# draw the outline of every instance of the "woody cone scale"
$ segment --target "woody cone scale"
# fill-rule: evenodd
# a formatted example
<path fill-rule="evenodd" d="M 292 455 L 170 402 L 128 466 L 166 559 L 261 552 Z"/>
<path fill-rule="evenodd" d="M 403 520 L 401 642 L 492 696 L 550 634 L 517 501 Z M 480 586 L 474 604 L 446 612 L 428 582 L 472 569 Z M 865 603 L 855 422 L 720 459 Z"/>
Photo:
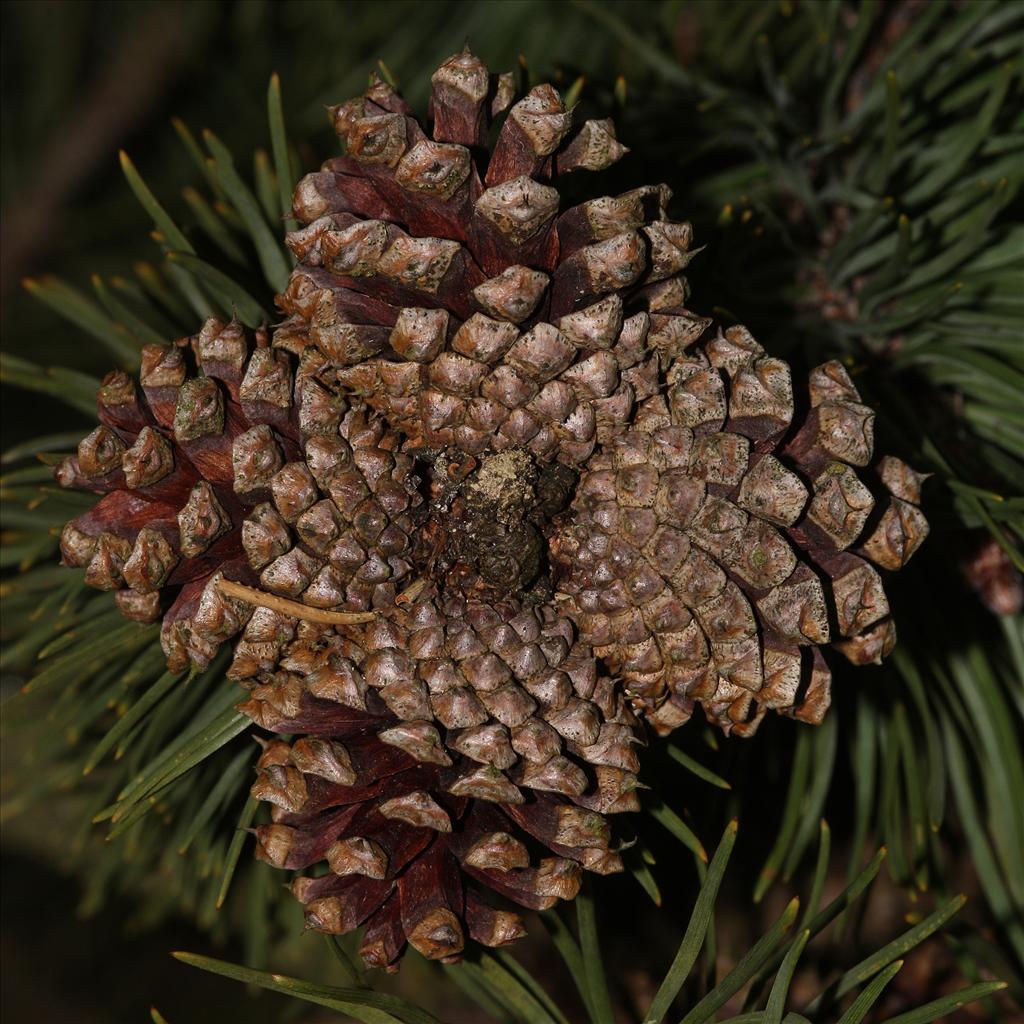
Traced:
<path fill-rule="evenodd" d="M 430 958 L 457 960 L 470 940 L 497 947 L 524 934 L 519 908 L 543 909 L 577 894 L 583 873 L 621 870 L 609 816 L 637 809 L 638 753 L 646 727 L 663 734 L 687 721 L 697 706 L 728 733 L 751 735 L 769 708 L 817 724 L 829 705 L 828 646 L 860 665 L 881 660 L 896 640 L 879 572 L 903 567 L 928 532 L 919 508 L 921 476 L 891 456 L 873 462 L 872 415 L 839 362 L 817 367 L 795 395 L 790 370 L 738 326 L 721 331 L 685 307 L 692 229 L 667 217 L 668 188 L 654 185 L 562 209 L 557 184 L 565 174 L 602 170 L 626 154 L 609 120 L 575 125 L 555 88 L 541 84 L 515 103 L 512 75 L 494 76 L 467 50 L 434 72 L 429 133 L 383 81 L 330 112 L 346 152 L 298 182 L 292 206 L 301 227 L 285 238 L 298 263 L 277 303 L 282 321 L 251 336 L 238 324 L 209 320 L 195 337 L 144 350 L 138 383 L 119 370 L 105 378 L 98 395 L 99 425 L 56 471 L 59 482 L 104 496 L 62 531 L 62 560 L 114 595 L 126 617 L 161 623 L 169 668 L 206 667 L 222 643 L 233 645 L 229 675 L 251 691 L 241 708 L 266 733 L 252 794 L 271 805 L 271 823 L 255 828 L 259 858 L 296 872 L 325 862 L 328 870 L 292 881 L 310 928 L 340 935 L 362 926 L 365 963 L 391 969 L 409 944 Z"/>

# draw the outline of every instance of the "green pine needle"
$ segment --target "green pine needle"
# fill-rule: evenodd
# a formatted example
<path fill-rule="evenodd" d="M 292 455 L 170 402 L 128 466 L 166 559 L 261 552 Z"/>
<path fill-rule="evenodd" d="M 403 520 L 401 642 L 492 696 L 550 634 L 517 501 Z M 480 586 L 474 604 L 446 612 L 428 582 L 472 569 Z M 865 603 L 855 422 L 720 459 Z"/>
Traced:
<path fill-rule="evenodd" d="M 176 952 L 171 955 L 182 963 L 234 980 L 290 996 L 346 1014 L 365 1024 L 442 1024 L 436 1017 L 397 997 L 360 989 L 347 989 L 316 985 L 283 975 L 254 970 L 212 958 L 186 952 Z"/>

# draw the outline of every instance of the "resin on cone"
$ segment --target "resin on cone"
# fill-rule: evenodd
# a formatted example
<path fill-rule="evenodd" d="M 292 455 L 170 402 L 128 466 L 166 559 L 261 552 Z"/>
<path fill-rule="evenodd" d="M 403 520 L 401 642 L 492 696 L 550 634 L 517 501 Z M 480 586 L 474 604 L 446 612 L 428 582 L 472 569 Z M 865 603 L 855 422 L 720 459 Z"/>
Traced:
<path fill-rule="evenodd" d="M 121 371 L 107 376 L 98 395 L 100 425 L 56 472 L 61 483 L 103 494 L 95 508 L 64 527 L 61 554 L 138 621 L 160 620 L 169 668 L 205 667 L 224 642 L 234 649 L 229 675 L 252 691 L 242 708 L 262 729 L 292 738 L 266 740 L 252 793 L 271 805 L 272 823 L 256 828 L 258 856 L 295 871 L 326 862 L 327 872 L 293 882 L 311 928 L 339 934 L 364 925 L 363 959 L 390 968 L 408 943 L 432 958 L 457 959 L 469 939 L 500 946 L 523 933 L 514 905 L 537 910 L 576 895 L 582 872 L 621 869 L 608 816 L 637 809 L 639 715 L 661 733 L 684 723 L 697 705 L 728 733 L 751 734 L 769 707 L 817 723 L 829 705 L 830 674 L 821 649 L 831 645 L 857 664 L 880 660 L 896 640 L 878 569 L 900 569 L 926 535 L 918 475 L 893 457 L 873 463 L 872 415 L 838 362 L 815 369 L 805 389 L 741 327 L 712 331 L 710 320 L 686 309 L 691 227 L 668 219 L 669 189 L 650 185 L 563 209 L 557 186 L 565 174 L 603 170 L 626 153 L 607 119 L 578 124 L 549 84 L 515 101 L 511 75 L 494 76 L 466 50 L 434 72 L 429 130 L 383 81 L 330 113 L 346 152 L 297 184 L 292 210 L 302 227 L 285 238 L 298 263 L 277 303 L 283 320 L 251 339 L 238 324 L 209 320 L 196 337 L 144 349 L 139 386 Z"/>

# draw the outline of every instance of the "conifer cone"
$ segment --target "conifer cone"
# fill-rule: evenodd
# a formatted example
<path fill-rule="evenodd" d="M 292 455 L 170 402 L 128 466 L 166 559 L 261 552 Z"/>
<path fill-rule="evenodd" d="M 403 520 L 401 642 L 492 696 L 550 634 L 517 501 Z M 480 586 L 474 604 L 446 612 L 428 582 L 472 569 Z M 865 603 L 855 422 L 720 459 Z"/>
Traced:
<path fill-rule="evenodd" d="M 257 828 L 258 856 L 288 870 L 328 863 L 329 873 L 294 882 L 310 927 L 339 934 L 365 924 L 364 959 L 390 968 L 407 942 L 431 958 L 457 958 L 468 938 L 498 945 L 521 934 L 521 919 L 500 900 L 535 909 L 576 894 L 581 870 L 619 870 L 608 815 L 636 809 L 638 712 L 662 733 L 686 721 L 696 703 L 724 730 L 749 735 L 770 707 L 816 723 L 829 705 L 829 672 L 820 648 L 830 643 L 859 665 L 882 657 L 895 640 L 877 566 L 899 569 L 925 537 L 917 474 L 891 457 L 874 467 L 889 497 L 877 502 L 854 470 L 872 462 L 872 415 L 837 362 L 815 369 L 796 416 L 790 371 L 738 327 L 709 336 L 710 320 L 686 309 L 691 227 L 667 219 L 668 188 L 653 185 L 561 210 L 557 183 L 565 173 L 602 170 L 626 153 L 609 121 L 587 121 L 576 131 L 557 91 L 543 84 L 513 105 L 512 76 L 494 76 L 466 50 L 434 73 L 429 135 L 390 86 L 374 79 L 365 95 L 331 110 L 346 152 L 297 184 L 292 212 L 304 226 L 285 238 L 298 263 L 277 303 L 285 319 L 251 341 L 239 324 L 210 320 L 196 337 L 144 350 L 140 387 L 120 371 L 105 379 L 97 400 L 101 424 L 57 471 L 59 482 L 105 495 L 61 534 L 62 558 L 116 598 L 128 617 L 163 622 L 161 639 L 172 670 L 206 665 L 223 642 L 234 645 L 229 675 L 251 691 L 242 709 L 275 738 L 265 744 L 252 793 L 272 806 L 272 824 Z"/>
<path fill-rule="evenodd" d="M 543 909 L 577 894 L 582 868 L 602 873 L 621 869 L 605 814 L 637 809 L 635 720 L 619 688 L 600 672 L 588 648 L 575 642 L 572 625 L 549 606 L 529 607 L 513 599 L 492 604 L 453 597 L 422 596 L 366 626 L 314 625 L 258 608 L 244 631 L 230 674 L 254 687 L 242 709 L 264 728 L 300 738 L 266 744 L 252 793 L 273 806 L 273 824 L 257 827 L 257 856 L 279 867 L 302 870 L 326 859 L 330 872 L 292 883 L 311 929 L 340 934 L 366 924 L 361 954 L 371 966 L 391 966 L 406 941 L 430 958 L 456 958 L 468 938 L 499 946 L 523 934 L 520 915 L 487 902 L 487 889 L 524 908 Z M 273 674 L 260 671 L 263 660 L 279 666 Z"/>
<path fill-rule="evenodd" d="M 317 610 L 343 606 L 357 617 L 393 604 L 397 589 L 413 570 L 408 558 L 421 499 L 412 459 L 398 451 L 401 439 L 380 421 L 350 409 L 331 381 L 330 368 L 312 351 L 296 365 L 287 353 L 270 348 L 262 331 L 254 349 L 240 324 L 209 320 L 197 336 L 170 347 L 148 346 L 143 353 L 139 390 L 124 372 L 110 373 L 97 394 L 100 425 L 56 471 L 60 483 L 105 494 L 96 507 L 64 526 L 60 543 L 64 564 L 85 567 L 87 583 L 115 592 L 123 614 L 148 622 L 160 618 L 162 594 L 177 594 L 163 616 L 162 641 L 169 668 L 205 667 L 222 642 L 237 634 L 253 611 L 252 605 L 224 595 L 219 585 L 226 578 Z"/>
<path fill-rule="evenodd" d="M 829 362 L 810 372 L 807 416 L 795 425 L 791 373 L 784 362 L 768 357 L 744 327 L 734 327 L 693 348 L 669 367 L 666 391 L 640 404 L 633 425 L 588 462 L 572 505 L 551 542 L 558 583 L 580 631 L 659 733 L 669 731 L 688 720 L 696 703 L 727 732 L 751 735 L 769 708 L 818 724 L 829 706 L 831 674 L 819 648 L 830 644 L 857 666 L 880 661 L 895 644 L 895 630 L 878 568 L 901 569 L 924 539 L 929 527 L 918 507 L 922 477 L 894 457 L 885 457 L 876 465 L 878 501 L 853 468 L 868 466 L 873 456 L 873 412 L 865 406 L 841 363 Z"/>
<path fill-rule="evenodd" d="M 326 858 L 330 874 L 294 882 L 311 928 L 340 934 L 366 924 L 363 954 L 368 965 L 392 967 L 407 942 L 429 957 L 457 958 L 468 938 L 498 946 L 523 934 L 521 919 L 507 904 L 540 910 L 577 893 L 582 871 L 621 871 L 607 815 L 636 809 L 638 724 L 623 695 L 552 605 L 544 582 L 545 524 L 568 504 L 576 475 L 516 449 L 480 457 L 431 452 L 416 460 L 399 450 L 401 437 L 363 407 L 348 408 L 320 354 L 311 349 L 300 359 L 258 343 L 252 351 L 242 327 L 210 320 L 196 338 L 144 352 L 140 394 L 127 374 L 110 374 L 97 396 L 101 424 L 56 471 L 61 483 L 105 493 L 93 510 L 68 524 L 61 535 L 65 563 L 85 567 L 88 582 L 117 592 L 124 613 L 151 621 L 159 615 L 162 595 L 175 595 L 163 618 L 162 640 L 171 670 L 206 666 L 222 643 L 236 637 L 229 676 L 252 690 L 242 709 L 263 729 L 299 738 L 267 743 L 252 793 L 272 806 L 273 825 L 257 827 L 258 856 L 287 869 L 307 868 Z"/>
<path fill-rule="evenodd" d="M 548 182 L 579 170 L 602 170 L 625 154 L 610 121 L 588 121 L 573 135 L 571 114 L 551 85 L 539 85 L 510 109 L 487 158 L 488 123 L 510 103 L 506 77 L 496 78 L 468 51 L 450 58 L 433 76 L 433 137 L 427 135 L 404 102 L 384 83 L 376 81 L 364 96 L 333 109 L 334 125 L 348 152 L 302 180 L 295 192 L 293 212 L 306 226 L 285 239 L 300 263 L 279 303 L 290 316 L 274 343 L 317 348 L 337 367 L 339 380 L 407 437 L 409 448 L 455 448 L 471 456 L 492 450 L 525 449 L 540 459 L 582 465 L 596 447 L 628 427 L 634 404 L 657 390 L 659 361 L 669 360 L 703 332 L 709 321 L 685 310 L 686 284 L 680 273 L 692 258 L 690 225 L 667 220 L 668 187 L 652 186 L 592 200 L 560 212 L 558 189 Z"/>

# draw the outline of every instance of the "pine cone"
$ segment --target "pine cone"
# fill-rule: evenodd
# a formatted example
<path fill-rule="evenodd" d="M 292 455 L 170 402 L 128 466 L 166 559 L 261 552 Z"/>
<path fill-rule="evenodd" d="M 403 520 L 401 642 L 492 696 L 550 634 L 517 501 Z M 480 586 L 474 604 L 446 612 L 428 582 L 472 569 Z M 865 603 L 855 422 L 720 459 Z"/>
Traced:
<path fill-rule="evenodd" d="M 141 394 L 125 373 L 110 374 L 97 396 L 101 424 L 56 471 L 61 483 L 106 494 L 92 510 L 64 527 L 64 562 L 85 567 L 88 582 L 116 592 L 125 615 L 153 620 L 163 594 L 178 593 L 163 619 L 162 640 L 171 670 L 207 666 L 221 644 L 237 636 L 228 675 L 252 689 L 252 698 L 240 706 L 261 728 L 301 738 L 267 744 L 252 793 L 272 805 L 274 825 L 257 827 L 258 857 L 293 870 L 327 859 L 330 874 L 294 882 L 311 928 L 340 934 L 365 923 L 365 962 L 388 968 L 408 942 L 429 957 L 456 958 L 468 937 L 493 946 L 523 934 L 519 914 L 487 903 L 485 889 L 527 908 L 542 909 L 577 893 L 583 868 L 601 873 L 622 870 L 606 815 L 637 809 L 637 723 L 624 697 L 553 606 L 544 585 L 545 525 L 569 504 L 576 474 L 517 449 L 468 458 L 457 451 L 411 456 L 400 451 L 401 436 L 362 408 L 348 409 L 327 362 L 311 347 L 299 359 L 260 343 L 251 353 L 242 327 L 210 320 L 196 338 L 144 352 Z"/>
<path fill-rule="evenodd" d="M 789 366 L 768 356 L 743 327 L 726 330 L 673 362 L 666 376 L 667 391 L 640 403 L 633 425 L 588 462 L 573 504 L 551 543 L 558 583 L 582 635 L 613 673 L 622 678 L 636 705 L 659 732 L 667 732 L 689 719 L 696 702 L 725 731 L 750 736 L 770 707 L 817 725 L 829 706 L 831 675 L 819 647 L 830 644 L 858 666 L 880 661 L 896 641 L 880 574 L 868 561 L 891 571 L 903 567 L 929 530 L 919 507 L 921 476 L 890 456 L 875 467 L 887 495 L 880 506 L 852 467 L 868 465 L 873 453 L 873 418 L 840 363 L 825 363 L 809 375 L 809 413 L 796 428 Z"/>
<path fill-rule="evenodd" d="M 317 609 L 344 608 L 358 620 L 373 607 L 390 607 L 413 568 L 408 558 L 422 500 L 412 458 L 398 451 L 401 439 L 380 421 L 351 410 L 331 382 L 331 369 L 312 349 L 296 368 L 288 354 L 261 344 L 251 351 L 241 325 L 209 320 L 198 336 L 171 348 L 150 345 L 143 352 L 140 393 L 125 373 L 110 373 L 98 393 L 99 427 L 80 443 L 78 453 L 57 468 L 61 484 L 105 493 L 95 508 L 65 526 L 60 543 L 65 564 L 85 567 L 87 583 L 116 592 L 120 608 L 129 617 L 151 622 L 159 617 L 162 592 L 181 587 L 163 618 L 162 641 L 171 670 L 207 666 L 218 646 L 243 628 L 253 605 L 225 596 L 219 585 L 226 578 Z M 190 349 L 200 375 L 189 368 Z"/>
<path fill-rule="evenodd" d="M 449 59 L 433 76 L 433 138 L 426 135 L 403 100 L 379 81 L 362 97 L 334 109 L 334 123 L 349 152 L 299 182 L 293 212 L 306 226 L 285 239 L 300 263 L 279 303 L 291 318 L 282 329 L 295 352 L 313 344 L 339 367 L 339 379 L 405 435 L 413 448 L 454 448 L 471 455 L 493 450 L 524 449 L 541 459 L 581 465 L 601 443 L 627 428 L 635 402 L 657 390 L 659 360 L 669 359 L 698 337 L 710 322 L 683 309 L 687 288 L 680 274 L 692 258 L 690 225 L 666 220 L 667 186 L 647 187 L 582 203 L 559 214 L 559 191 L 541 182 L 583 169 L 604 169 L 624 154 L 610 121 L 589 121 L 570 139 L 572 117 L 551 85 L 539 85 L 510 110 L 486 165 L 475 156 L 486 142 L 488 122 L 510 101 L 504 78 L 494 79 L 468 51 Z M 632 298 L 637 311 L 627 317 L 623 299 Z"/>
<path fill-rule="evenodd" d="M 624 154 L 610 121 L 587 121 L 576 134 L 557 91 L 543 84 L 511 108 L 487 157 L 489 124 L 512 104 L 511 76 L 492 76 L 467 50 L 434 73 L 431 137 L 382 81 L 331 114 L 348 152 L 298 183 L 292 210 L 304 227 L 286 238 L 299 263 L 278 303 L 288 319 L 251 345 L 239 325 L 210 320 L 196 338 L 144 350 L 140 392 L 123 372 L 109 375 L 99 393 L 100 426 L 58 470 L 59 481 L 105 495 L 94 509 L 64 528 L 61 553 L 135 619 L 163 618 L 162 639 L 171 669 L 206 665 L 223 642 L 234 640 L 230 675 L 252 690 L 242 709 L 264 729 L 296 738 L 266 743 L 253 793 L 272 805 L 273 824 L 257 828 L 259 856 L 289 870 L 328 861 L 330 873 L 295 881 L 311 927 L 341 934 L 365 922 L 364 959 L 390 967 L 407 941 L 429 957 L 456 958 L 467 937 L 497 945 L 521 934 L 519 916 L 488 903 L 487 890 L 533 909 L 576 894 L 580 870 L 619 870 L 606 815 L 636 809 L 638 710 L 661 732 L 686 721 L 695 702 L 728 731 L 750 734 L 768 706 L 817 722 L 828 705 L 829 674 L 819 648 L 830 642 L 858 664 L 880 658 L 895 639 L 876 565 L 899 569 L 925 537 L 917 474 L 892 458 L 877 467 L 892 499 L 878 507 L 852 468 L 870 463 L 872 417 L 838 363 L 812 372 L 809 411 L 796 428 L 789 370 L 738 327 L 705 339 L 710 321 L 685 309 L 691 228 L 668 220 L 664 185 L 589 201 L 560 213 L 553 177 L 606 167 Z"/>
<path fill-rule="evenodd" d="M 446 959 L 460 954 L 467 934 L 486 945 L 501 945 L 524 933 L 519 915 L 489 906 L 481 890 L 490 889 L 524 907 L 541 910 L 577 894 L 582 868 L 602 873 L 621 870 L 621 860 L 611 848 L 607 814 L 637 809 L 634 719 L 618 687 L 599 673 L 588 647 L 574 643 L 572 625 L 547 606 L 537 610 L 511 599 L 490 605 L 451 596 L 445 600 L 420 599 L 363 628 L 318 626 L 259 609 L 247 625 L 230 673 L 237 678 L 256 676 L 251 698 L 241 708 L 265 729 L 302 737 L 290 744 L 276 739 L 265 747 L 252 793 L 273 805 L 273 824 L 257 827 L 258 856 L 281 868 L 300 869 L 326 859 L 331 871 L 318 878 L 302 877 L 293 884 L 310 928 L 340 934 L 366 924 L 362 953 L 368 965 L 386 967 L 396 959 L 406 940 L 427 957 Z M 277 672 L 262 673 L 251 651 L 274 643 Z M 542 856 L 532 861 L 526 845 L 542 847 Z"/>

